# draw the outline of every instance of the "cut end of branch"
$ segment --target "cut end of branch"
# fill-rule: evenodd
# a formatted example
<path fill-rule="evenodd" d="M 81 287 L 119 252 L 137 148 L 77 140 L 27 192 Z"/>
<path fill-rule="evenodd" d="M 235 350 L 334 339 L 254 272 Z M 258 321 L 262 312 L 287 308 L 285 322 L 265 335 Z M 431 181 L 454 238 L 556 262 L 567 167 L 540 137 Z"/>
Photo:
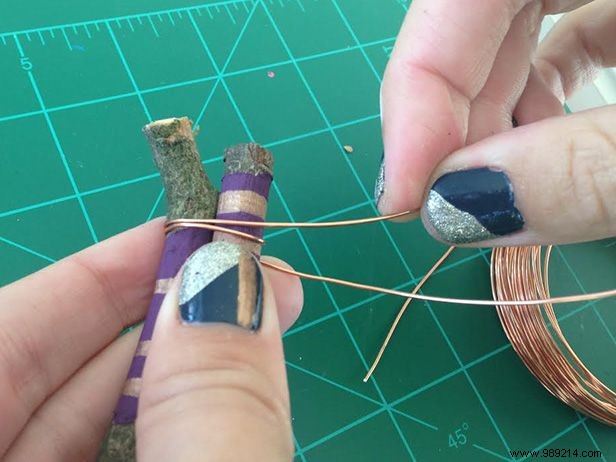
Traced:
<path fill-rule="evenodd" d="M 136 449 L 135 428 L 134 424 L 124 425 L 114 424 L 111 427 L 102 446 L 97 458 L 98 462 L 133 462 L 135 459 Z"/>
<path fill-rule="evenodd" d="M 217 191 L 212 185 L 203 168 L 192 130 L 192 121 L 186 117 L 159 120 L 144 126 L 143 131 L 152 149 L 155 163 L 160 173 L 165 187 L 167 200 L 167 216 L 170 220 L 184 218 L 213 218 L 216 210 L 217 196 Z"/>
<path fill-rule="evenodd" d="M 225 174 L 244 173 L 255 175 L 267 174 L 273 177 L 273 157 L 272 153 L 258 144 L 254 143 L 249 143 L 245 144 L 239 144 L 226 149 L 224 154 L 225 170 Z"/>
<path fill-rule="evenodd" d="M 187 117 L 182 117 L 180 118 L 171 118 L 154 121 L 144 127 L 143 131 L 147 138 L 152 142 L 171 144 L 175 144 L 179 141 L 189 138 L 193 138 L 192 128 L 193 122 Z"/>

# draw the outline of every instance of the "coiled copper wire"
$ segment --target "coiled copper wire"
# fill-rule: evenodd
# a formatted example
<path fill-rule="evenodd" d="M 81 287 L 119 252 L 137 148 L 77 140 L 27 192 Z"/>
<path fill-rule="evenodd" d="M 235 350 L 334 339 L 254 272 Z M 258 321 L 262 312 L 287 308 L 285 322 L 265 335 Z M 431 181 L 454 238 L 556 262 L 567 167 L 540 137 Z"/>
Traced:
<path fill-rule="evenodd" d="M 552 303 L 547 302 L 534 305 L 497 305 L 497 311 L 504 330 L 513 347 L 529 370 L 550 393 L 572 407 L 587 415 L 608 425 L 616 425 L 616 393 L 594 376 L 575 353 L 567 341 L 559 325 Z M 549 260 L 552 247 L 547 247 L 544 253 L 539 245 L 530 247 L 519 247 L 497 248 L 493 250 L 491 260 L 491 280 L 494 299 L 500 301 L 546 299 L 550 299 L 549 278 Z"/>

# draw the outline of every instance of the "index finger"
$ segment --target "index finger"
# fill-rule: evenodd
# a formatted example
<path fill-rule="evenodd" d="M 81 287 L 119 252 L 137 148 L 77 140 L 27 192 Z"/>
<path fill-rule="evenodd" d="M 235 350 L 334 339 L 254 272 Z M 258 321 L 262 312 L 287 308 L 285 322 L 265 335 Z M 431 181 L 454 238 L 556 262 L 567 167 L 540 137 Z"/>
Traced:
<path fill-rule="evenodd" d="M 0 433 L 0 457 L 35 409 L 83 364 L 117 337 L 124 328 L 138 321 L 144 316 L 153 290 L 156 270 L 163 246 L 163 220 L 156 220 L 98 244 L 0 290 L 0 414 L 10 426 Z"/>
<path fill-rule="evenodd" d="M 471 0 L 462 2 L 446 0 L 414 0 L 399 35 L 394 51 L 386 72 L 382 90 L 383 131 L 385 151 L 385 187 L 380 198 L 376 197 L 382 214 L 419 209 L 427 180 L 437 164 L 448 154 L 464 145 L 466 135 L 470 104 L 484 86 L 502 43 L 514 18 L 523 7 L 532 0 L 505 0 L 497 2 L 481 0 Z"/>

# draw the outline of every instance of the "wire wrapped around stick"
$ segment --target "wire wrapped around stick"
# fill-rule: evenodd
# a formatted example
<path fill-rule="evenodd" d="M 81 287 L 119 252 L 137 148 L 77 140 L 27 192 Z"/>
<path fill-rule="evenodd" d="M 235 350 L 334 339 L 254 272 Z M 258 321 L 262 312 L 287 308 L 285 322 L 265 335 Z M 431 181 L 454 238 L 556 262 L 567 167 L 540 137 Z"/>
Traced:
<path fill-rule="evenodd" d="M 422 279 L 411 293 L 328 277 L 304 273 L 263 261 L 263 266 L 302 278 L 403 297 L 407 299 L 397 315 L 375 360 L 364 379 L 368 380 L 376 368 L 400 320 L 412 300 L 416 299 L 454 304 L 485 306 L 495 306 L 506 334 L 515 350 L 528 368 L 550 393 L 579 411 L 609 425 L 616 425 L 616 393 L 606 386 L 588 370 L 569 345 L 560 328 L 552 304 L 597 300 L 616 296 L 616 289 L 599 292 L 556 297 L 551 297 L 548 280 L 549 260 L 551 246 L 546 249 L 543 265 L 541 247 L 507 247 L 494 249 L 491 258 L 491 279 L 494 300 L 463 299 L 419 294 L 419 290 L 431 275 L 455 248 L 450 247 Z M 405 216 L 411 212 L 404 212 L 391 215 L 335 222 L 283 223 L 253 222 L 238 220 L 216 220 L 187 219 L 167 221 L 166 232 L 193 227 L 231 233 L 238 232 L 225 227 L 232 226 L 271 228 L 318 228 L 352 226 L 388 220 Z"/>
<path fill-rule="evenodd" d="M 445 303 L 481 306 L 493 306 L 500 305 L 504 306 L 529 305 L 548 303 L 570 303 L 597 300 L 616 296 L 616 289 L 590 293 L 555 297 L 534 298 L 521 300 L 505 300 L 467 299 L 428 295 L 385 288 L 362 283 L 304 273 L 266 262 L 262 264 L 278 271 L 297 276 L 306 279 L 336 284 L 369 291 L 398 296 L 403 298 Z M 166 231 L 194 227 L 204 229 L 220 230 L 231 233 L 226 226 L 235 226 L 265 228 L 319 228 L 353 226 L 389 220 L 411 214 L 409 211 L 390 215 L 352 220 L 329 222 L 256 222 L 240 220 L 203 219 L 179 220 L 171 220 L 166 223 Z"/>

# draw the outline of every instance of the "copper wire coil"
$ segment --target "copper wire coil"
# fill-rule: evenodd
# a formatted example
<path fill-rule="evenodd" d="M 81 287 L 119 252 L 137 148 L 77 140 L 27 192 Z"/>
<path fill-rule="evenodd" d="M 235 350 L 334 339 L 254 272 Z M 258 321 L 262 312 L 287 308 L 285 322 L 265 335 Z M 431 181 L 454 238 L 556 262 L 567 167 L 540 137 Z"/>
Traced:
<path fill-rule="evenodd" d="M 560 400 L 581 412 L 608 425 L 616 426 L 616 393 L 590 372 L 568 343 L 560 327 L 551 302 L 527 306 L 509 306 L 497 305 L 497 312 L 504 330 L 514 349 L 530 371 L 549 392 Z M 551 245 L 543 253 L 540 245 L 531 247 L 520 247 L 498 248 L 493 250 L 491 260 L 491 278 L 494 300 L 528 300 L 550 298 L 549 280 L 549 264 Z"/>

